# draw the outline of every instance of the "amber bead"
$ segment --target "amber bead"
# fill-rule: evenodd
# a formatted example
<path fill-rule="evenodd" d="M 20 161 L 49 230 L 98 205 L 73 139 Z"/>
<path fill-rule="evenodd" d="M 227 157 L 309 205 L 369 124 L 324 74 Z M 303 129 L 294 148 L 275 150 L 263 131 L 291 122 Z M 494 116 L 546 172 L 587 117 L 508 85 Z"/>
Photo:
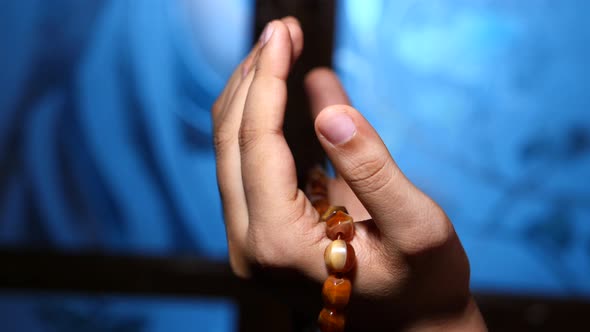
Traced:
<path fill-rule="evenodd" d="M 319 328 L 321 332 L 340 332 L 344 331 L 345 323 L 345 316 L 341 313 L 324 308 L 320 313 L 318 318 L 318 322 Z"/>
<path fill-rule="evenodd" d="M 325 199 L 320 199 L 318 200 L 312 201 L 312 203 L 313 207 L 317 210 L 320 215 L 322 215 L 328 210 L 330 206 L 327 200 Z"/>
<path fill-rule="evenodd" d="M 322 216 L 322 221 L 326 221 L 333 215 L 340 211 L 346 214 L 348 214 L 348 212 L 346 208 L 342 206 L 330 206 L 328 210 L 326 210 L 324 214 Z"/>
<path fill-rule="evenodd" d="M 310 171 L 308 180 L 306 186 L 306 194 L 309 196 L 314 195 L 318 195 L 327 196 L 327 177 L 325 173 L 321 167 L 315 167 Z"/>
<path fill-rule="evenodd" d="M 327 237 L 333 240 L 340 239 L 347 241 L 351 241 L 354 237 L 355 225 L 352 217 L 345 212 L 341 210 L 336 210 L 332 211 L 334 207 L 329 208 L 324 215 L 326 223 L 326 233 Z"/>
<path fill-rule="evenodd" d="M 325 184 L 321 181 L 312 181 L 307 185 L 306 190 L 307 194 L 310 195 L 318 195 L 327 196 L 327 188 Z"/>
<path fill-rule="evenodd" d="M 351 270 L 355 263 L 355 254 L 354 250 L 350 244 L 343 240 L 334 240 L 326 249 L 324 253 L 325 264 L 330 272 L 341 273 L 345 273 Z"/>
<path fill-rule="evenodd" d="M 340 310 L 345 308 L 349 301 L 351 293 L 352 286 L 350 280 L 330 275 L 326 280 L 323 285 L 322 293 L 325 306 L 329 308 L 334 309 Z"/>

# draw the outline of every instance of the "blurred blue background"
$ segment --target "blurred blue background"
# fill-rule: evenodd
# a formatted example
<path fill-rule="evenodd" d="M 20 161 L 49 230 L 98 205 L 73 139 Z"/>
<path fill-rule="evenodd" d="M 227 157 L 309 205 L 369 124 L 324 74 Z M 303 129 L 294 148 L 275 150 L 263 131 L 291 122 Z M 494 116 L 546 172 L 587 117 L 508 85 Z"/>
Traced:
<path fill-rule="evenodd" d="M 481 291 L 590 297 L 590 134 L 590 25 L 586 14 L 590 8 L 588 1 L 555 1 L 521 0 L 517 1 L 451 0 L 373 1 L 348 0 L 341 2 L 335 63 L 353 102 L 377 128 L 400 166 L 413 182 L 440 203 L 453 221 L 470 258 L 473 289 Z"/>
<path fill-rule="evenodd" d="M 166 255 L 198 254 L 225 260 L 226 250 L 220 203 L 216 186 L 209 109 L 231 71 L 250 47 L 254 0 L 201 1 L 197 0 L 86 0 L 17 0 L 0 2 L 0 240 L 3 245 Z M 471 259 L 473 289 L 480 291 L 590 297 L 590 99 L 590 63 L 590 27 L 586 17 L 590 4 L 584 1 L 382 0 L 340 0 L 334 63 L 354 103 L 377 128 L 402 169 L 421 188 L 442 205 L 453 221 Z M 0 317 L 5 331 L 229 331 L 235 328 L 236 314 L 232 304 L 220 301 L 147 299 L 4 294 L 0 298 Z"/>

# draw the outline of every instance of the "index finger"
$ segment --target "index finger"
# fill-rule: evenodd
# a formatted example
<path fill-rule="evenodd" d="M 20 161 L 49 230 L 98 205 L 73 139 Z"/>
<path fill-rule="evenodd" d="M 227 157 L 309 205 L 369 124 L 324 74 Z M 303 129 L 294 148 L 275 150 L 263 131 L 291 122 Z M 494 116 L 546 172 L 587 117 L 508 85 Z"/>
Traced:
<path fill-rule="evenodd" d="M 248 204 L 251 222 L 285 215 L 291 212 L 283 210 L 293 208 L 293 201 L 298 199 L 299 193 L 293 157 L 282 132 L 287 95 L 286 81 L 291 67 L 294 46 L 291 40 L 288 27 L 283 21 L 273 21 L 267 25 L 262 37 L 263 45 L 255 67 L 254 78 L 250 87 L 244 110 L 239 137 L 241 157 L 241 165 L 243 182 Z"/>

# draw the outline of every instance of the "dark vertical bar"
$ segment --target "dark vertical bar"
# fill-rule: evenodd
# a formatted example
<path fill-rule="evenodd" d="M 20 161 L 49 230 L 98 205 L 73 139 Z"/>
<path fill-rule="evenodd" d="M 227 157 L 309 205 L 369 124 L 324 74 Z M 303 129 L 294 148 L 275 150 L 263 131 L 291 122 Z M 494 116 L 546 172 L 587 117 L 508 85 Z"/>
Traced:
<path fill-rule="evenodd" d="M 294 65 L 288 81 L 288 101 L 286 111 L 284 132 L 296 162 L 298 180 L 301 187 L 305 180 L 308 170 L 318 164 L 324 164 L 325 156 L 315 136 L 308 100 L 303 87 L 303 81 L 306 74 L 313 68 L 321 66 L 331 67 L 332 61 L 333 40 L 335 16 L 335 0 L 257 0 L 253 41 L 257 39 L 267 22 L 290 15 L 296 17 L 300 22 L 303 30 L 305 42 L 304 49 L 299 61 Z M 265 299 L 245 299 L 240 302 L 240 331 L 302 331 L 306 328 L 308 317 L 304 318 L 295 315 L 269 298 Z"/>
<path fill-rule="evenodd" d="M 324 163 L 324 154 L 315 136 L 312 119 L 309 111 L 308 100 L 303 87 L 303 80 L 306 73 L 313 68 L 321 66 L 331 67 L 334 36 L 335 8 L 335 0 L 257 0 L 256 5 L 255 28 L 255 40 L 269 20 L 280 18 L 288 15 L 296 17 L 300 21 L 304 34 L 304 50 L 299 60 L 295 65 L 288 81 L 288 99 L 285 122 L 285 135 L 296 161 L 297 171 L 300 186 L 304 181 L 308 170 L 315 165 Z"/>

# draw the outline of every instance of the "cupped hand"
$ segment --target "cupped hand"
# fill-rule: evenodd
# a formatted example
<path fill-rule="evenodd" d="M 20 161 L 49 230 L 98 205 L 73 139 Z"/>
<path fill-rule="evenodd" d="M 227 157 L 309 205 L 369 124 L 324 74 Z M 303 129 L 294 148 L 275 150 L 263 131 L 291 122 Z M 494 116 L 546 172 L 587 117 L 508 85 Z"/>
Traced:
<path fill-rule="evenodd" d="M 358 111 L 351 107 L 344 91 L 334 73 L 326 69 L 316 69 L 307 76 L 306 85 L 315 119 L 316 133 L 338 175 L 328 183 L 331 205 L 345 205 L 356 221 L 356 234 L 351 243 L 356 252 L 357 264 L 354 273 L 349 325 L 365 331 L 403 329 L 416 331 L 453 330 L 477 331 L 486 329 L 478 310 L 470 295 L 468 260 L 451 223 L 442 209 L 408 180 L 400 170 L 377 133 Z M 286 81 L 291 67 L 303 50 L 303 35 L 298 22 L 293 18 L 271 21 L 250 53 L 234 72 L 212 109 L 214 127 L 218 182 L 223 204 L 231 267 L 237 276 L 251 279 L 259 269 L 272 276 L 274 270 L 292 269 L 321 284 L 328 275 L 322 254 L 330 242 L 325 233 L 325 225 L 318 222 L 319 216 L 303 192 L 298 189 L 294 160 L 282 132 L 287 93 Z"/>

